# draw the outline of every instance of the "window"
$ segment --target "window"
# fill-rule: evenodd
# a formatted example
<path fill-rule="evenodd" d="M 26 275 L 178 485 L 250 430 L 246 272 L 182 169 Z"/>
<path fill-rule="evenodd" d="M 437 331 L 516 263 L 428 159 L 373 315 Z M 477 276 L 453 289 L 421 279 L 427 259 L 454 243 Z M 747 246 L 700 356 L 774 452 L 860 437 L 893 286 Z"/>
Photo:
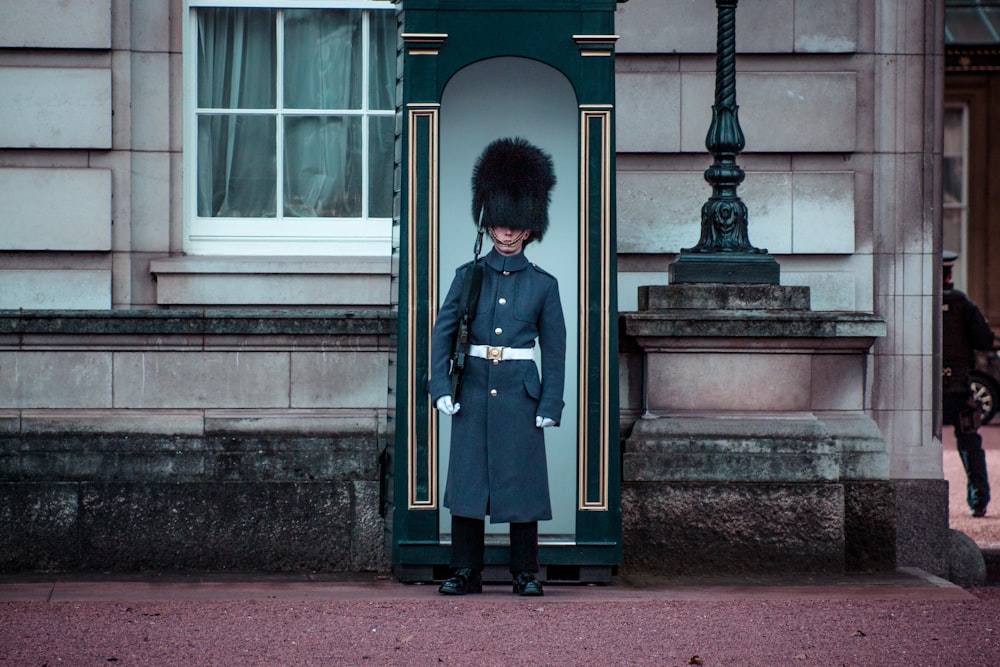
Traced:
<path fill-rule="evenodd" d="M 396 66 L 396 13 L 386 0 L 252 2 L 189 0 L 186 64 L 185 173 L 186 252 L 192 254 L 239 255 L 389 255 L 391 248 Z"/>
<path fill-rule="evenodd" d="M 955 285 L 960 289 L 966 289 L 966 263 L 962 260 L 967 256 L 968 238 L 968 108 L 968 104 L 946 104 L 944 112 L 943 165 L 942 173 L 943 207 L 943 249 L 958 252 L 960 258 L 956 264 L 954 271 Z"/>

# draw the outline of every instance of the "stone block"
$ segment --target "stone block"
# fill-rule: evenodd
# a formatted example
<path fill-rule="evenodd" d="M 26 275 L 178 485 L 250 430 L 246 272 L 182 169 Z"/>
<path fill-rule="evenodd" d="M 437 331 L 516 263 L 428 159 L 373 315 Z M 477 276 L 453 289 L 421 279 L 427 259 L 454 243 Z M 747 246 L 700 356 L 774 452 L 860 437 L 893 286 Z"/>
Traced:
<path fill-rule="evenodd" d="M 638 310 L 684 309 L 691 310 L 727 310 L 731 311 L 752 310 L 809 310 L 810 304 L 809 288 L 772 285 L 727 285 L 701 283 L 703 284 L 665 285 L 639 286 Z"/>
<path fill-rule="evenodd" d="M 298 434 L 302 435 L 365 434 L 375 439 L 385 431 L 385 417 L 376 410 L 308 409 L 276 410 L 206 410 L 204 416 L 206 433 Z"/>
<path fill-rule="evenodd" d="M 114 366 L 115 407 L 136 409 L 151 408 L 260 408 L 287 407 L 289 403 L 289 354 L 275 352 L 124 352 L 115 355 Z"/>
<path fill-rule="evenodd" d="M 640 153 L 660 152 L 665 153 L 677 153 L 680 149 L 680 77 L 678 72 L 619 72 L 615 77 L 616 113 L 616 148 L 619 153 L 635 152 Z"/>
<path fill-rule="evenodd" d="M 817 354 L 812 357 L 812 381 L 810 389 L 810 403 L 813 410 L 861 410 L 864 406 L 865 371 L 865 358 L 860 355 L 826 354 Z"/>
<path fill-rule="evenodd" d="M 749 171 L 739 193 L 749 210 L 749 234 L 751 243 L 774 254 L 845 254 L 853 252 L 855 235 L 854 216 L 855 203 L 853 174 L 838 172 L 784 173 Z M 617 174 L 618 250 L 622 253 L 676 253 L 682 248 L 694 246 L 700 237 L 700 209 L 712 192 L 700 172 L 676 172 L 619 170 Z"/>
<path fill-rule="evenodd" d="M 857 51 L 858 35 L 858 13 L 849 7 L 825 0 L 795 0 L 794 9 L 794 49 L 796 53 L 851 53 Z"/>
<path fill-rule="evenodd" d="M 168 52 L 170 48 L 171 30 L 177 27 L 171 25 L 171 8 L 178 5 L 174 2 L 156 2 L 152 3 L 139 3 L 129 7 L 130 39 L 131 47 L 137 51 L 148 53 L 154 53 Z"/>
<path fill-rule="evenodd" d="M 355 481 L 353 485 L 353 519 L 351 527 L 351 571 L 387 571 L 390 565 L 386 557 L 385 530 L 385 522 L 380 513 L 380 484 L 376 481 Z"/>
<path fill-rule="evenodd" d="M 258 258 L 252 260 L 224 258 L 170 258 L 151 262 L 150 269 L 157 279 L 157 303 L 164 305 L 194 304 L 199 305 L 307 305 L 318 307 L 325 305 L 350 306 L 387 306 L 390 302 L 391 291 L 390 276 L 391 261 L 387 253 L 385 257 L 337 257 L 308 259 Z"/>
<path fill-rule="evenodd" d="M 0 310 L 102 310 L 111 308 L 111 270 L 26 269 L 22 270 L 0 270 Z"/>
<path fill-rule="evenodd" d="M 858 572 L 881 571 L 894 571 L 896 566 L 896 540 L 894 495 L 892 485 L 889 481 L 844 482 L 844 494 L 845 570 Z"/>
<path fill-rule="evenodd" d="M 888 447 L 875 421 L 859 409 L 855 411 L 827 412 L 816 411 L 816 415 L 823 423 L 840 452 L 840 475 L 842 480 L 889 480 Z"/>
<path fill-rule="evenodd" d="M 77 557 L 76 549 L 78 530 L 78 484 L 47 481 L 42 483 L 23 483 L 0 482 L 0 571 L 13 572 L 29 570 L 42 571 L 64 570 L 75 566 Z"/>
<path fill-rule="evenodd" d="M 92 410 L 39 410 L 27 409 L 22 412 L 22 432 L 26 434 L 57 433 L 153 433 L 165 436 L 180 435 L 200 435 L 205 431 L 203 411 L 169 410 L 165 411 L 96 409 Z"/>
<path fill-rule="evenodd" d="M 4 410 L 0 409 L 0 435 L 9 435 L 19 433 L 21 429 L 21 411 L 17 410 Z"/>
<path fill-rule="evenodd" d="M 657 2 L 618 5 L 616 16 L 616 30 L 621 36 L 616 48 L 617 54 L 640 53 L 714 53 L 716 49 L 717 11 L 714 3 L 688 0 L 662 0 Z M 740 53 L 792 52 L 794 36 L 792 20 L 775 20 L 776 16 L 790 19 L 795 13 L 795 0 L 770 0 L 764 5 L 759 6 L 752 3 L 739 3 L 736 14 L 737 46 Z M 677 15 L 683 15 L 684 21 L 677 20 Z"/>
<path fill-rule="evenodd" d="M 5 93 L 0 99 L 0 148 L 111 149 L 112 114 L 111 69 L 92 68 L 8 67 L 0 69 L 0 89 Z"/>
<path fill-rule="evenodd" d="M 837 173 L 795 173 L 792 178 L 791 206 L 792 232 L 791 252 L 801 254 L 849 254 L 855 251 L 855 215 L 854 174 L 849 172 Z"/>
<path fill-rule="evenodd" d="M 893 481 L 896 523 L 896 567 L 916 567 L 936 576 L 947 578 L 949 574 L 948 556 L 950 547 L 948 482 L 943 479 L 898 479 Z"/>
<path fill-rule="evenodd" d="M 133 51 L 131 62 L 131 122 L 132 126 L 131 145 L 134 151 L 150 151 L 166 153 L 170 148 L 170 125 L 171 97 L 169 56 L 166 52 L 156 53 Z M 166 38 L 166 27 L 168 23 L 164 21 L 159 32 Z M 169 181 L 165 180 L 159 185 L 166 190 Z"/>
<path fill-rule="evenodd" d="M 781 279 L 782 285 L 797 286 L 805 286 L 810 289 L 811 309 L 815 311 L 847 311 L 864 310 L 856 308 L 856 287 L 857 277 L 854 273 L 845 271 L 819 271 L 799 272 L 787 271 L 783 262 Z"/>
<path fill-rule="evenodd" d="M 381 407 L 386 405 L 386 384 L 389 372 L 387 354 L 377 351 L 360 352 L 302 353 L 293 353 L 291 360 L 291 405 L 295 408 L 350 408 Z"/>
<path fill-rule="evenodd" d="M 104 169 L 82 169 L 38 168 L 24 169 L 6 168 L 0 170 L 0 236 L 4 250 L 107 251 L 111 249 L 111 171 Z"/>
<path fill-rule="evenodd" d="M 0 24 L 0 48 L 77 49 L 111 49 L 111 0 L 34 0 L 27 2 L 8 0 L 0 4 L 4 19 Z"/>
<path fill-rule="evenodd" d="M 237 483 L 86 484 L 82 487 L 80 517 L 80 564 L 81 568 L 120 571 L 148 569 L 222 569 L 276 571 L 348 571 L 351 567 L 351 536 L 352 484 L 243 482 Z"/>
<path fill-rule="evenodd" d="M 801 484 L 783 485 L 716 483 L 665 483 L 624 483 L 622 494 L 624 567 L 628 570 L 672 575 L 787 573 L 842 573 L 844 569 L 844 488 L 838 484 Z"/>
<path fill-rule="evenodd" d="M 746 151 L 755 153 L 820 152 L 852 152 L 856 150 L 857 100 L 857 74 L 853 72 L 797 72 L 775 73 L 741 72 L 737 79 L 737 96 L 740 107 L 740 124 L 746 138 Z M 681 125 L 682 129 L 681 148 L 683 152 L 705 152 L 706 112 L 713 105 L 715 78 L 714 73 L 689 72 L 682 75 Z M 822 117 L 822 123 L 815 122 Z"/>
<path fill-rule="evenodd" d="M 679 351 L 669 354 L 651 353 L 647 355 L 647 409 L 657 415 L 677 411 L 694 410 L 707 412 L 718 411 L 801 411 L 810 409 L 810 358 L 806 355 Z"/>
<path fill-rule="evenodd" d="M 618 226 L 617 243 L 618 253 L 677 253 L 681 248 L 694 246 L 698 241 L 700 233 L 700 209 L 711 192 L 700 172 L 625 171 L 620 170 L 616 173 L 617 185 L 616 195 Z"/>
<path fill-rule="evenodd" d="M 627 482 L 674 482 L 678 481 L 750 483 L 836 481 L 840 475 L 840 453 L 823 424 L 816 419 L 787 417 L 769 419 L 748 414 L 740 417 L 719 418 L 679 417 L 637 420 L 627 440 L 623 455 L 623 480 Z"/>
<path fill-rule="evenodd" d="M 0 408 L 108 408 L 111 403 L 111 376 L 112 356 L 111 352 L 0 352 Z"/>
<path fill-rule="evenodd" d="M 170 198 L 170 157 L 166 152 L 159 153 L 136 151 L 131 164 L 131 202 L 130 221 L 131 229 L 130 238 L 131 250 L 149 252 L 166 252 L 170 250 L 169 236 L 171 203 Z"/>
<path fill-rule="evenodd" d="M 253 481 L 274 482 L 300 482 L 378 480 L 378 448 L 383 440 L 370 429 L 332 431 L 324 436 L 228 434 L 214 434 L 208 437 L 130 433 L 34 433 L 0 439 L 0 481 L 37 481 L 50 480 L 101 483 L 109 482 L 162 483 L 167 481 L 196 483 Z"/>

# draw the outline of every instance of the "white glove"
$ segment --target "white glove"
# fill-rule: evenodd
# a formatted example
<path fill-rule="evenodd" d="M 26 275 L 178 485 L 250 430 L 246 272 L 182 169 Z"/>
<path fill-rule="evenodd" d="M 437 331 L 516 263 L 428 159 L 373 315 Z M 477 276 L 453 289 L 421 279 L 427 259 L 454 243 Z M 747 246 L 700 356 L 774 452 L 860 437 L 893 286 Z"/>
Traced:
<path fill-rule="evenodd" d="M 554 426 L 556 423 L 553 419 L 547 418 L 549 417 L 536 416 L 535 424 L 537 428 L 545 428 Z"/>
<path fill-rule="evenodd" d="M 436 408 L 441 412 L 447 415 L 455 415 L 460 409 L 460 403 L 453 403 L 452 395 L 444 395 L 439 398 L 436 403 Z"/>

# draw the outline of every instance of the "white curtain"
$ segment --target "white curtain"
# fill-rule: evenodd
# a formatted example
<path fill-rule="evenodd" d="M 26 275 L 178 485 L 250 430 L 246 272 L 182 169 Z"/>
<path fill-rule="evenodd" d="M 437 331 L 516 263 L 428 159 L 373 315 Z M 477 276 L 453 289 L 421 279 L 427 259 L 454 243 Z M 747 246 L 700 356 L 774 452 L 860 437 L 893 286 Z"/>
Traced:
<path fill-rule="evenodd" d="M 198 215 L 206 217 L 274 217 L 276 209 L 276 131 L 274 115 L 228 114 L 199 114 L 198 122 Z M 275 109 L 276 40 L 275 10 L 215 9 L 200 14 L 198 74 L 198 107 L 214 109 Z"/>
<path fill-rule="evenodd" d="M 364 104 L 363 12 L 359 10 L 286 10 L 284 16 L 283 92 L 283 216 L 330 217 L 361 217 L 363 212 L 363 109 L 393 110 L 395 77 L 395 19 L 393 11 L 371 12 L 368 105 Z M 207 217 L 272 217 L 276 216 L 277 123 L 275 114 L 215 114 L 199 113 L 198 214 Z M 277 109 L 276 10 L 245 9 L 218 9 L 200 13 L 199 109 Z M 375 116 L 369 121 L 369 216 L 384 217 L 391 215 L 393 118 Z M 326 110 L 352 113 L 319 113 Z"/>

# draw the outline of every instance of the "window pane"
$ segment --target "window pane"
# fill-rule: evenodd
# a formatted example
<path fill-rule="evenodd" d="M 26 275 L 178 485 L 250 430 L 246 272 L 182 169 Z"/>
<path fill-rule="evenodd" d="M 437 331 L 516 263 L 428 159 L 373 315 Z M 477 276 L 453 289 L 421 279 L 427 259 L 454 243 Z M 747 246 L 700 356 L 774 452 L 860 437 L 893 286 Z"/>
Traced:
<path fill-rule="evenodd" d="M 946 250 L 957 252 L 961 252 L 963 248 L 962 240 L 964 224 L 963 223 L 964 213 L 963 209 L 945 209 L 943 213 L 943 225 L 942 248 Z"/>
<path fill-rule="evenodd" d="M 945 157 L 943 160 L 943 174 L 942 180 L 944 201 L 946 204 L 953 203 L 962 203 L 964 190 L 963 185 L 963 160 L 959 157 Z"/>
<path fill-rule="evenodd" d="M 276 87 L 276 54 L 275 10 L 228 9 L 218 8 L 199 10 L 198 77 L 198 107 L 203 108 L 240 108 L 275 109 Z"/>
<path fill-rule="evenodd" d="M 369 53 L 370 73 L 369 84 L 370 96 L 369 105 L 371 109 L 382 110 L 394 110 L 394 95 L 396 80 L 396 47 L 397 19 L 394 11 L 371 11 L 370 16 L 370 48 Z"/>
<path fill-rule="evenodd" d="M 943 196 L 945 204 L 956 204 L 963 203 L 965 188 L 964 158 L 966 122 L 965 107 L 961 106 L 949 106 L 945 108 L 942 171 L 942 180 Z"/>
<path fill-rule="evenodd" d="M 950 106 L 945 108 L 944 119 L 944 126 L 943 149 L 945 155 L 956 156 L 962 153 L 964 141 L 964 107 L 956 107 Z"/>
<path fill-rule="evenodd" d="M 361 109 L 363 72 L 361 10 L 340 11 L 332 10 L 287 10 L 285 15 L 284 102 L 286 108 L 315 109 Z"/>
<path fill-rule="evenodd" d="M 360 217 L 362 213 L 361 199 L 362 187 L 362 118 L 355 116 L 341 117 L 287 117 L 285 124 L 285 216 Z"/>
<path fill-rule="evenodd" d="M 394 118 L 389 115 L 370 118 L 369 131 L 369 216 L 387 218 L 392 216 L 394 150 Z"/>
<path fill-rule="evenodd" d="M 276 212 L 276 165 L 276 120 L 271 116 L 229 115 L 203 115 L 198 118 L 197 183 L 198 215 L 205 217 L 274 217 Z"/>

